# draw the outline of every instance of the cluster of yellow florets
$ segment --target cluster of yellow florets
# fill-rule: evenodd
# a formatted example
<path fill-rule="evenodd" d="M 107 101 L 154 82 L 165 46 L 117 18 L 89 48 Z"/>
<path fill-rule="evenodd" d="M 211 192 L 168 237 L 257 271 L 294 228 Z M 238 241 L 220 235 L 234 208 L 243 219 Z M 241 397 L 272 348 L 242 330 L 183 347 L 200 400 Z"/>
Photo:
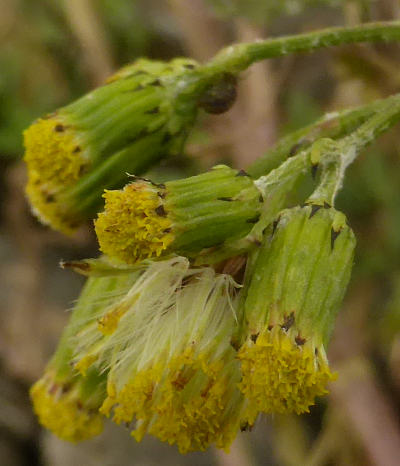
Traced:
<path fill-rule="evenodd" d="M 234 320 L 230 292 L 234 284 L 228 276 L 216 274 L 212 268 L 191 269 L 187 258 L 175 257 L 165 261 L 155 262 L 147 268 L 125 296 L 117 298 L 114 304 L 107 306 L 102 315 L 96 313 L 93 319 L 76 338 L 86 340 L 78 349 L 76 367 L 83 375 L 91 365 L 108 371 L 107 395 L 99 411 L 106 416 L 111 416 L 115 423 L 134 424 L 132 435 L 139 442 L 145 434 L 150 434 L 164 441 L 177 446 L 181 452 L 204 450 L 213 443 L 221 448 L 228 448 L 240 426 L 243 398 L 238 388 L 240 373 L 236 352 L 229 343 Z"/>
<path fill-rule="evenodd" d="M 224 370 L 224 364 L 222 360 L 209 363 L 205 357 L 196 356 L 193 348 L 187 348 L 182 354 L 171 359 L 167 367 L 160 364 L 140 371 L 117 393 L 115 386 L 111 384 L 108 397 L 100 410 L 108 416 L 113 407 L 113 422 L 120 423 L 130 423 L 133 419 L 137 420 L 136 428 L 132 432 L 132 436 L 139 442 L 147 432 L 172 445 L 177 445 L 181 453 L 198 450 L 203 451 L 212 443 L 221 448 L 228 448 L 238 431 L 240 415 L 230 419 L 225 415 L 232 398 L 232 392 L 237 390 L 235 381 L 231 380 L 232 372 Z M 238 401 L 236 408 L 240 411 L 241 407 Z"/>
<path fill-rule="evenodd" d="M 34 211 L 44 223 L 50 223 L 56 228 L 66 233 L 70 233 L 75 227 L 76 221 L 64 206 L 60 205 L 58 199 L 60 192 L 78 181 L 87 168 L 88 162 L 83 156 L 76 133 L 57 115 L 44 119 L 39 119 L 24 132 L 25 160 L 28 170 L 28 180 L 26 191 Z"/>
<path fill-rule="evenodd" d="M 174 236 L 171 232 L 172 223 L 165 212 L 160 195 L 160 188 L 146 181 L 137 181 L 128 185 L 122 190 L 106 190 L 104 195 L 105 201 L 105 211 L 99 214 L 95 224 L 96 233 L 100 246 L 100 250 L 111 257 L 116 258 L 126 263 L 131 264 L 147 258 L 159 256 L 174 241 Z"/>
<path fill-rule="evenodd" d="M 34 408 L 41 424 L 50 430 L 60 438 L 67 441 L 76 442 L 85 440 L 100 434 L 103 428 L 103 419 L 97 410 L 85 407 L 80 399 L 79 394 L 73 383 L 69 386 L 58 384 L 53 379 L 52 375 L 47 373 L 31 387 L 30 393 Z"/>
<path fill-rule="evenodd" d="M 223 274 L 217 274 L 211 267 L 191 268 L 187 258 L 175 258 L 150 264 L 124 294 L 116 293 L 114 299 L 107 299 L 104 309 L 96 311 L 89 320 L 81 322 L 82 327 L 68 343 L 76 347 L 73 369 L 81 373 L 75 377 L 85 380 L 89 368 L 107 372 L 107 394 L 102 396 L 96 410 L 90 409 L 80 399 L 77 384 L 62 388 L 48 375 L 35 384 L 31 391 L 33 402 L 41 423 L 62 438 L 73 441 L 83 440 L 101 432 L 101 416 L 111 417 L 116 424 L 132 425 L 132 436 L 139 442 L 147 433 L 177 447 L 181 453 L 207 449 L 211 444 L 227 450 L 242 425 L 253 426 L 259 413 L 306 413 L 317 397 L 327 393 L 326 384 L 335 377 L 329 369 L 322 345 L 316 350 L 311 340 L 302 339 L 294 327 L 287 329 L 280 325 L 264 330 L 256 337 L 248 339 L 238 351 L 231 345 L 231 338 L 237 325 L 232 279 Z"/>
<path fill-rule="evenodd" d="M 238 356 L 241 362 L 241 369 L 243 377 L 240 383 L 240 389 L 251 402 L 251 407 L 247 415 L 251 420 L 258 411 L 266 413 L 300 413 L 309 412 L 309 407 L 315 403 L 315 398 L 328 393 L 326 387 L 329 381 L 334 380 L 335 376 L 330 370 L 322 347 L 316 348 L 309 342 L 298 337 L 296 342 L 295 332 L 287 331 L 278 326 L 274 326 L 271 330 L 266 330 L 259 334 L 255 342 L 251 341 L 246 342 L 239 351 Z"/>

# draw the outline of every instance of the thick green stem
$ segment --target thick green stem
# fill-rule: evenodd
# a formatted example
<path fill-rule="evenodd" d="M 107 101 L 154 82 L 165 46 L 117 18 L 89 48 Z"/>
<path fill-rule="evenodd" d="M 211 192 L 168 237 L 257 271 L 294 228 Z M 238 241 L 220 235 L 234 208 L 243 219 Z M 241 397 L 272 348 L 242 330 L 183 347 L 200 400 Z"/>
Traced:
<path fill-rule="evenodd" d="M 374 141 L 381 135 L 388 130 L 400 120 L 400 92 L 383 102 L 378 111 L 357 129 L 352 133 L 341 140 L 341 144 L 344 149 L 342 154 L 343 164 L 343 170 L 345 170 L 355 159 L 361 150 Z"/>
<path fill-rule="evenodd" d="M 381 107 L 387 103 L 390 105 L 395 103 L 398 98 L 396 95 L 383 99 L 377 100 L 366 105 L 351 109 L 347 109 L 339 112 L 331 112 L 326 114 L 315 122 L 291 133 L 282 138 L 270 149 L 250 166 L 246 170 L 252 177 L 257 178 L 268 173 L 277 167 L 288 158 L 309 147 L 317 140 L 321 138 L 327 138 L 336 139 L 341 138 L 356 130 L 362 124 L 377 112 Z"/>
<path fill-rule="evenodd" d="M 400 117 L 400 94 L 396 94 L 389 99 L 382 101 L 376 109 L 374 114 L 349 135 L 337 141 L 326 139 L 321 139 L 313 144 L 311 151 L 311 160 L 313 163 L 313 154 L 317 152 L 317 159 L 323 159 L 322 165 L 322 174 L 320 183 L 309 199 L 316 202 L 325 201 L 333 205 L 336 196 L 342 186 L 346 169 L 351 164 L 364 148 L 374 141 L 382 134 L 399 121 Z"/>
<path fill-rule="evenodd" d="M 246 43 L 233 45 L 221 51 L 216 57 L 202 68 L 211 74 L 218 72 L 228 72 L 237 73 L 246 69 L 253 63 L 269 58 L 284 56 L 292 53 L 309 52 L 327 47 L 336 46 L 353 43 L 374 42 L 387 42 L 400 40 L 400 22 L 397 21 L 393 22 L 380 22 L 363 24 L 355 27 L 341 27 L 333 28 L 302 34 L 257 41 L 253 43 Z"/>
<path fill-rule="evenodd" d="M 248 68 L 252 64 L 265 59 L 285 56 L 293 53 L 308 52 L 324 48 L 346 44 L 372 42 L 387 42 L 400 40 L 400 21 L 394 22 L 381 22 L 364 24 L 354 27 L 345 27 L 331 28 L 314 32 L 261 40 L 250 43 L 244 43 L 232 45 L 222 50 L 209 62 L 185 74 L 178 84 L 175 94 L 177 109 L 182 104 L 184 109 L 186 103 L 193 101 L 195 97 L 200 98 L 208 88 L 227 75 L 237 75 Z"/>

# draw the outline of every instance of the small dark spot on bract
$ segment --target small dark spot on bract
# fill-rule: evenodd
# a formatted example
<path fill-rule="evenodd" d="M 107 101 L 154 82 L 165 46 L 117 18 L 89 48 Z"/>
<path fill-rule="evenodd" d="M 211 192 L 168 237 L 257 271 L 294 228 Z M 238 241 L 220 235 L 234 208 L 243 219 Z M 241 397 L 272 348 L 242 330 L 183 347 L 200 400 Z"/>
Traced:
<path fill-rule="evenodd" d="M 194 69 L 195 67 L 195 65 L 193 64 L 186 64 L 183 66 L 187 69 Z"/>
<path fill-rule="evenodd" d="M 220 197 L 216 199 L 219 200 L 224 201 L 231 202 L 234 200 L 230 197 Z"/>
<path fill-rule="evenodd" d="M 323 204 L 324 209 L 330 209 L 332 207 L 328 202 L 324 201 L 324 206 Z"/>
<path fill-rule="evenodd" d="M 240 428 L 241 432 L 248 432 L 246 431 L 250 432 L 252 429 L 254 427 L 247 422 L 240 424 Z"/>
<path fill-rule="evenodd" d="M 47 203 L 51 203 L 55 201 L 55 197 L 54 194 L 46 194 L 45 198 L 45 202 Z"/>
<path fill-rule="evenodd" d="M 165 217 L 167 214 L 163 205 L 158 206 L 155 210 L 156 214 L 162 217 Z"/>
<path fill-rule="evenodd" d="M 169 132 L 166 132 L 163 137 L 161 142 L 162 144 L 166 144 L 171 140 L 172 136 Z"/>
<path fill-rule="evenodd" d="M 55 131 L 58 132 L 63 132 L 65 129 L 63 125 L 61 124 L 57 124 L 54 128 Z"/>
<path fill-rule="evenodd" d="M 273 222 L 272 229 L 271 237 L 273 237 L 275 233 L 281 218 L 282 217 L 279 217 Z M 264 235 L 264 232 L 263 233 Z"/>
<path fill-rule="evenodd" d="M 151 86 L 160 87 L 162 87 L 162 83 L 161 83 L 160 79 L 156 79 L 150 83 Z"/>
<path fill-rule="evenodd" d="M 76 146 L 73 151 L 73 153 L 77 153 L 81 151 L 81 147 L 80 146 Z"/>
<path fill-rule="evenodd" d="M 160 110 L 158 106 L 154 108 L 146 111 L 145 114 L 157 114 L 161 111 Z"/>
<path fill-rule="evenodd" d="M 250 176 L 245 170 L 241 169 L 240 169 L 235 176 L 245 176 L 250 177 Z"/>
<path fill-rule="evenodd" d="M 300 334 L 295 337 L 295 341 L 298 346 L 302 346 L 306 343 L 306 339 L 300 336 Z"/>
<path fill-rule="evenodd" d="M 232 339 L 230 342 L 230 344 L 237 352 L 240 348 L 240 345 L 238 341 Z"/>
<path fill-rule="evenodd" d="M 258 222 L 260 218 L 260 214 L 258 214 L 258 215 L 252 218 L 246 220 L 246 223 L 254 224 Z"/>
<path fill-rule="evenodd" d="M 311 206 L 311 212 L 309 216 L 309 220 L 310 219 L 323 207 L 321 205 L 313 204 Z"/>
<path fill-rule="evenodd" d="M 256 342 L 259 335 L 259 333 L 255 333 L 257 334 L 252 334 L 250 337 L 251 341 L 255 343 Z"/>
<path fill-rule="evenodd" d="M 301 147 L 305 145 L 308 141 L 305 139 L 298 141 L 297 143 L 293 145 L 289 152 L 288 158 L 289 156 L 289 158 L 295 155 Z"/>
<path fill-rule="evenodd" d="M 314 180 L 315 180 L 318 169 L 318 164 L 314 164 L 313 166 L 312 164 L 311 171 L 311 175 Z"/>
<path fill-rule="evenodd" d="M 295 316 L 294 312 L 292 312 L 287 316 L 285 316 L 284 321 L 284 322 L 281 326 L 282 329 L 286 331 L 287 331 L 292 327 L 295 322 Z"/>
<path fill-rule="evenodd" d="M 332 227 L 331 232 L 331 250 L 335 249 L 334 248 L 335 242 L 337 238 L 341 232 L 343 230 L 339 229 L 338 231 L 335 231 Z"/>

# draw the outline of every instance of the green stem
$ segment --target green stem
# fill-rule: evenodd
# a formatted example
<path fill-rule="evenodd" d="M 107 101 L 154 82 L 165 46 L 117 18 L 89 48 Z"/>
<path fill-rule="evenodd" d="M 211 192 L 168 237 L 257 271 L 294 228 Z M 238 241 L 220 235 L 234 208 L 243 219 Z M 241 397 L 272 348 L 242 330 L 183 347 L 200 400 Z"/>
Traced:
<path fill-rule="evenodd" d="M 342 186 L 345 172 L 348 167 L 356 158 L 364 148 L 373 142 L 381 135 L 397 123 L 400 119 L 400 93 L 392 97 L 391 101 L 385 102 L 377 112 L 354 132 L 338 141 L 341 148 L 341 161 L 339 177 L 337 184 L 337 188 L 333 197 L 334 198 Z"/>
<path fill-rule="evenodd" d="M 382 101 L 378 109 L 376 108 L 375 114 L 368 119 L 349 135 L 337 141 L 326 139 L 321 139 L 315 142 L 311 149 L 311 161 L 313 161 L 313 154 L 317 154 L 317 159 L 321 159 L 322 173 L 321 180 L 318 186 L 309 199 L 311 201 L 319 202 L 326 201 L 330 204 L 333 205 L 336 196 L 342 186 L 345 172 L 348 167 L 366 146 L 375 141 L 378 137 L 389 129 L 400 120 L 400 94 L 396 94 L 389 99 Z"/>
<path fill-rule="evenodd" d="M 338 139 L 354 131 L 363 123 L 376 113 L 386 102 L 390 105 L 396 102 L 397 95 L 383 99 L 377 100 L 366 105 L 351 109 L 347 109 L 339 112 L 329 112 L 313 123 L 297 130 L 280 139 L 276 144 L 250 166 L 246 170 L 252 177 L 257 178 L 268 173 L 277 167 L 288 158 L 308 148 L 318 139 L 323 138 Z"/>
<path fill-rule="evenodd" d="M 386 42 L 400 40 L 400 21 L 368 23 L 353 27 L 345 27 L 331 28 L 307 33 L 262 40 L 250 43 L 244 43 L 232 45 L 222 50 L 209 62 L 185 74 L 178 84 L 175 95 L 175 103 L 178 113 L 180 107 L 185 108 L 188 102 L 192 102 L 195 97 L 199 98 L 208 87 L 227 74 L 236 75 L 245 70 L 252 64 L 265 59 L 279 57 L 295 53 L 308 52 L 328 47 L 354 43 L 373 42 Z"/>
<path fill-rule="evenodd" d="M 400 120 L 400 93 L 395 95 L 383 102 L 378 111 L 351 134 L 343 138 L 340 142 L 344 149 L 342 155 L 343 171 L 355 160 L 361 150 L 374 141 L 382 134 L 388 130 Z"/>
<path fill-rule="evenodd" d="M 327 47 L 336 46 L 353 43 L 374 42 L 383 42 L 396 41 L 400 39 L 400 21 L 384 22 L 368 23 L 352 27 L 339 27 L 326 29 L 309 33 L 263 40 L 251 43 L 245 43 L 233 45 L 223 50 L 213 59 L 203 67 L 203 71 L 215 75 L 216 73 L 226 72 L 237 73 L 246 69 L 253 63 L 269 58 L 284 56 L 292 53 L 309 52 Z"/>

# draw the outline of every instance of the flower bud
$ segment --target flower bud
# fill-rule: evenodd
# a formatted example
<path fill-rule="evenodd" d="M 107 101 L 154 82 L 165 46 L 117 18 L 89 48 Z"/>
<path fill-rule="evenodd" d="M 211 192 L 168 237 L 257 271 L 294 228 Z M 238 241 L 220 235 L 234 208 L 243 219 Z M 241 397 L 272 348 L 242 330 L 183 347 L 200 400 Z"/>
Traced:
<path fill-rule="evenodd" d="M 190 256 L 205 248 L 217 245 L 246 235 L 258 220 L 263 201 L 263 197 L 252 179 L 243 172 L 234 170 L 222 164 L 203 174 L 159 185 L 143 179 L 139 179 L 128 185 L 122 190 L 105 192 L 105 209 L 94 223 L 101 251 L 113 259 L 128 263 L 134 263 L 147 258 L 156 257 L 169 252 L 174 252 Z"/>
<path fill-rule="evenodd" d="M 256 410 L 268 413 L 308 412 L 316 397 L 327 393 L 326 384 L 335 378 L 329 367 L 325 349 L 332 331 L 336 314 L 343 298 L 351 273 L 355 243 L 353 232 L 346 223 L 345 216 L 326 204 L 322 205 L 311 204 L 283 211 L 267 232 L 251 272 L 244 305 L 244 327 L 242 335 L 242 345 L 238 355 L 243 376 L 240 387 L 245 396 L 252 402 Z M 251 420 L 252 416 L 251 409 L 247 414 Z"/>
<path fill-rule="evenodd" d="M 106 396 L 106 374 L 93 367 L 86 367 L 85 376 L 79 375 L 72 363 L 75 346 L 75 336 L 86 323 L 101 313 L 101 309 L 117 298 L 121 292 L 126 291 L 132 284 L 128 275 L 114 277 L 90 278 L 84 288 L 71 316 L 70 322 L 65 329 L 56 351 L 46 368 L 44 375 L 32 386 L 30 393 L 34 409 L 41 424 L 62 439 L 74 442 L 86 440 L 101 433 L 103 426 L 103 416 L 99 413 L 99 409 Z"/>
<path fill-rule="evenodd" d="M 141 174 L 156 163 L 161 157 L 180 151 L 188 130 L 194 121 L 197 103 L 195 98 L 181 101 L 177 97 L 178 91 L 186 77 L 196 65 L 192 60 L 176 59 L 168 63 L 141 59 L 112 76 L 106 85 L 98 88 L 69 105 L 34 122 L 24 133 L 25 147 L 25 159 L 28 169 L 28 182 L 26 190 L 33 209 L 40 220 L 58 230 L 68 233 L 72 232 L 85 218 L 90 217 L 101 204 L 101 198 L 104 188 L 120 188 L 123 184 L 127 173 Z"/>

